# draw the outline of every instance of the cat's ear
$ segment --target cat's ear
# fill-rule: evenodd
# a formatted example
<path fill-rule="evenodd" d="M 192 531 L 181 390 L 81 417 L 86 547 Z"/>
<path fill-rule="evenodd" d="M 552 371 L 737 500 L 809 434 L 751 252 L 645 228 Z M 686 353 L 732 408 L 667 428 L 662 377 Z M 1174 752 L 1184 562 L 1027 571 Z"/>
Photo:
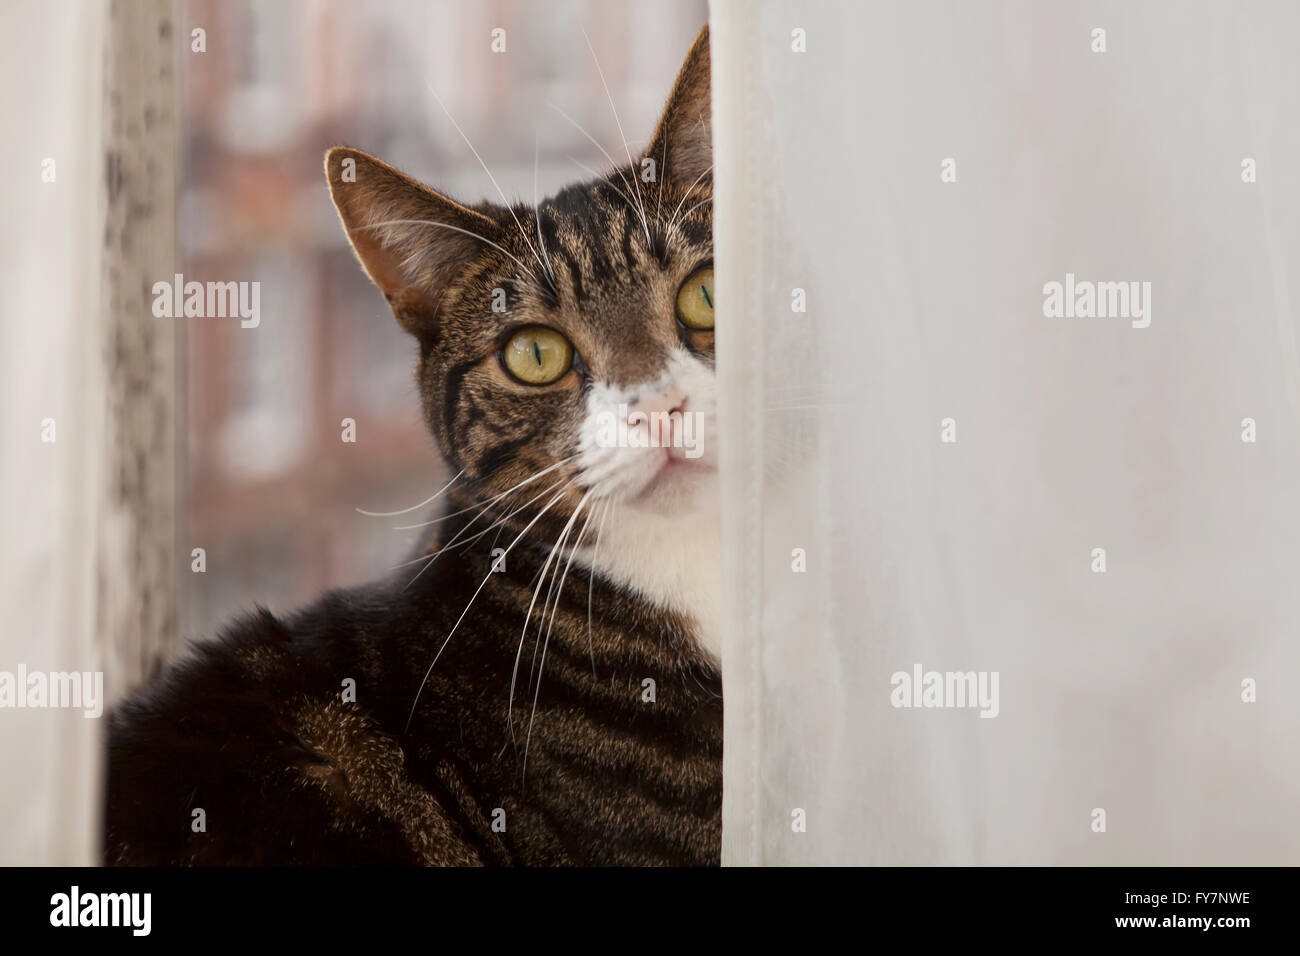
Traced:
<path fill-rule="evenodd" d="M 705 176 L 712 165 L 710 54 L 709 28 L 707 23 L 695 40 L 680 71 L 657 127 L 643 158 L 653 160 L 662 175 L 684 188 Z"/>
<path fill-rule="evenodd" d="M 470 209 L 413 180 L 387 164 L 359 150 L 335 146 L 325 154 L 325 169 L 331 196 L 352 247 L 365 272 L 385 296 L 401 326 L 416 336 L 435 331 L 437 307 L 444 291 L 467 266 L 484 251 L 480 237 L 494 243 L 500 225 L 486 215 Z"/>

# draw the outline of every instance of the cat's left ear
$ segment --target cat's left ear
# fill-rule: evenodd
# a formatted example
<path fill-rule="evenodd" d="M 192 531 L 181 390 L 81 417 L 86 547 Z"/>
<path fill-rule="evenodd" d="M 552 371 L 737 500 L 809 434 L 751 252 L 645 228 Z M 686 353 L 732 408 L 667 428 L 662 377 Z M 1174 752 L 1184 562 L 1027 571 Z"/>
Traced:
<path fill-rule="evenodd" d="M 695 40 L 680 71 L 657 127 L 642 159 L 652 159 L 658 168 L 657 173 L 686 189 L 698 179 L 707 180 L 712 163 L 710 37 L 707 23 Z"/>
<path fill-rule="evenodd" d="M 416 181 L 370 155 L 355 149 L 336 147 L 326 152 L 325 170 L 335 207 L 354 251 L 366 273 L 385 296 L 401 326 L 419 338 L 435 335 L 438 324 L 438 306 L 445 292 L 488 245 L 499 242 L 499 224 L 483 213 L 475 211 Z"/>

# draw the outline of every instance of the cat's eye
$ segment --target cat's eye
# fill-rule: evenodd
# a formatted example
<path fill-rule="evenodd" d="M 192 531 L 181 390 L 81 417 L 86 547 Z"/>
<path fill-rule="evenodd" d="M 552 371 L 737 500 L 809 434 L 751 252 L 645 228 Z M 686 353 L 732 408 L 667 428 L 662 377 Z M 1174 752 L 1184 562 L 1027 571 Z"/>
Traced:
<path fill-rule="evenodd" d="M 517 331 L 509 338 L 502 351 L 502 362 L 509 373 L 524 384 L 543 385 L 555 382 L 568 372 L 572 364 L 573 348 L 564 336 L 552 329 L 542 326 L 528 326 Z"/>
<path fill-rule="evenodd" d="M 692 274 L 679 289 L 676 300 L 676 313 L 679 320 L 689 329 L 700 331 L 708 331 L 714 329 L 714 296 L 713 269 L 710 267 L 699 270 Z"/>

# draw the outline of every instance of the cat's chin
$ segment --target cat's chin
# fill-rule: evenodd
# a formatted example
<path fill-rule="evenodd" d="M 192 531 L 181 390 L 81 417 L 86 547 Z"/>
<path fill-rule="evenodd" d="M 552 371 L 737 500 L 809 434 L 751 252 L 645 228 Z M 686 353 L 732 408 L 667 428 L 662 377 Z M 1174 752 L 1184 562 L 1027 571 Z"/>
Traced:
<path fill-rule="evenodd" d="M 715 467 L 700 461 L 683 458 L 670 457 L 645 486 L 629 503 L 641 510 L 661 514 L 683 514 L 703 510 L 717 498 L 718 473 Z"/>

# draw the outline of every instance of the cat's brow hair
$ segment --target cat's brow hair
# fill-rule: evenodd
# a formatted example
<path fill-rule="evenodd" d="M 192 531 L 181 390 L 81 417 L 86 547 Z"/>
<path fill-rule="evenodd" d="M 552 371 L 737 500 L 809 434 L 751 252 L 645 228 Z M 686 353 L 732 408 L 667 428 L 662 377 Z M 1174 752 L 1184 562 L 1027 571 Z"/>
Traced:
<path fill-rule="evenodd" d="M 701 221 L 692 215 L 700 207 L 688 207 L 682 215 L 683 205 L 693 198 L 708 205 L 712 198 L 698 180 L 680 197 L 672 215 L 665 217 L 655 209 L 648 209 L 651 233 L 649 245 L 645 242 L 629 204 L 617 183 L 607 178 L 569 188 L 541 204 L 535 215 L 541 232 L 552 253 L 552 263 L 564 266 L 555 270 L 556 278 L 567 279 L 567 289 L 575 299 L 582 300 L 592 288 L 619 288 L 643 280 L 645 274 L 662 267 L 670 239 L 679 229 L 686 245 L 701 250 L 711 250 L 711 214 Z"/>

